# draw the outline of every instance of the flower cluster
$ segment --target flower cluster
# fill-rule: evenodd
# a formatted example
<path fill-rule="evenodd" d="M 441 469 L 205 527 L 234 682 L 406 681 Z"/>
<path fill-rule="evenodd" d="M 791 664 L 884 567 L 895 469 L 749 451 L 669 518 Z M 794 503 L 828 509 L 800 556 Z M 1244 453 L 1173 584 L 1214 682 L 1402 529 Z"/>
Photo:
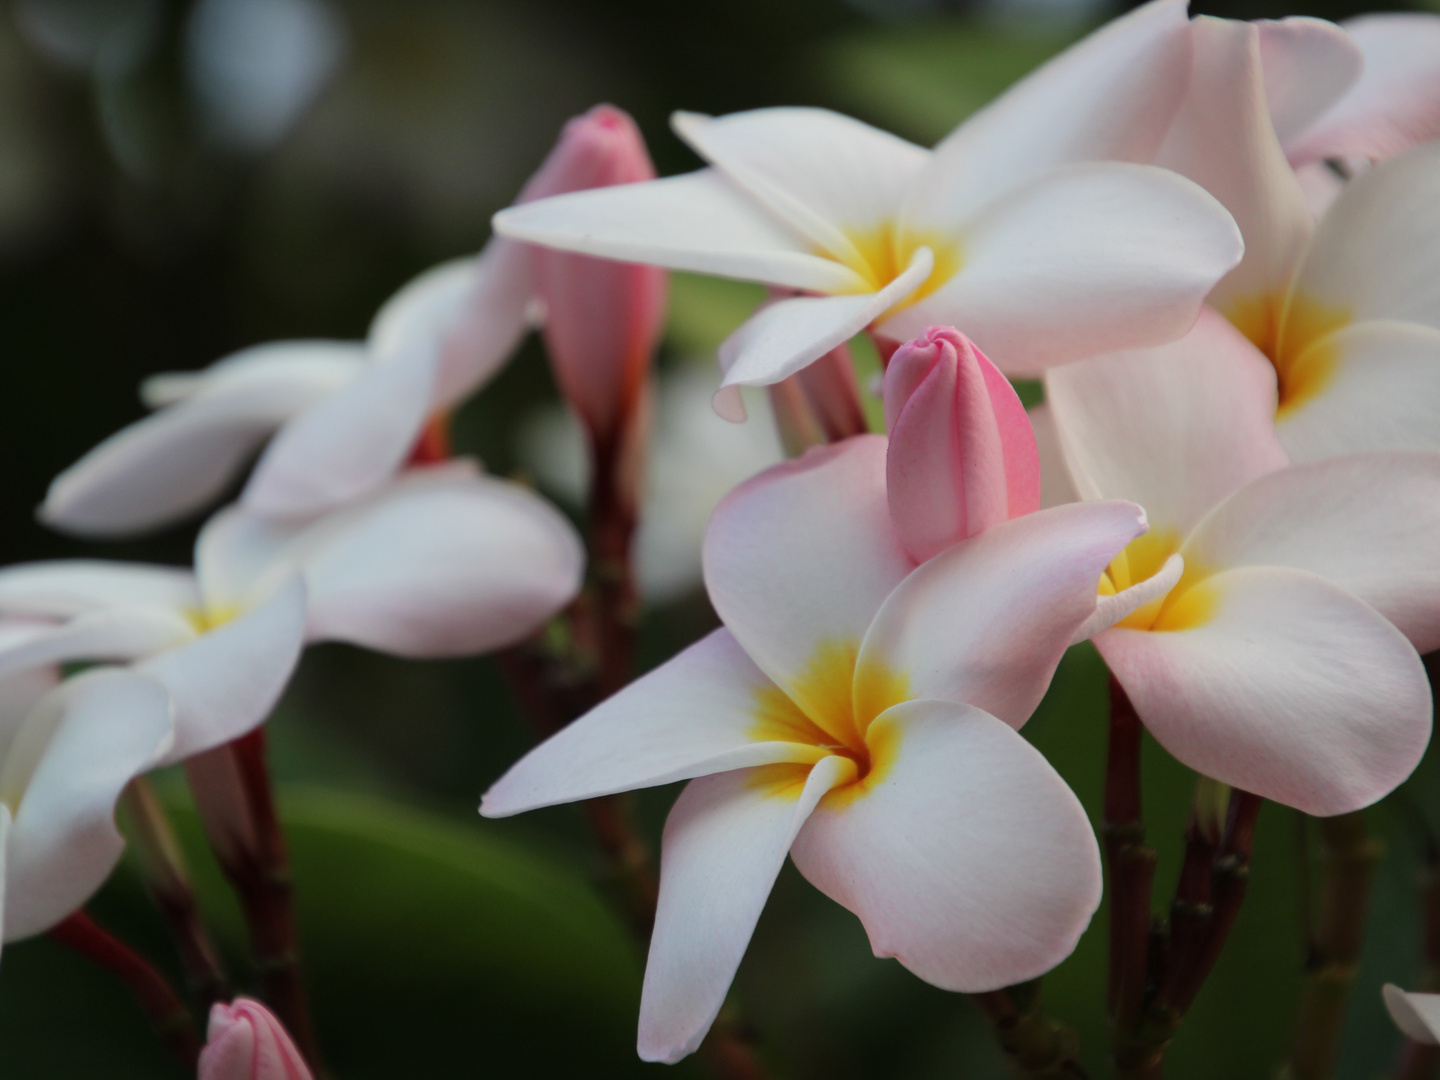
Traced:
<path fill-rule="evenodd" d="M 1152 0 L 1048 62 L 929 150 L 824 109 L 770 108 L 717 118 L 677 113 L 673 127 L 706 167 L 658 180 L 635 124 L 609 105 L 572 120 L 481 253 L 425 272 L 380 308 L 363 342 L 289 341 L 250 347 L 197 372 L 157 374 L 141 390 L 154 413 L 104 441 L 54 481 L 39 514 L 53 528 L 92 539 L 135 535 L 205 513 L 191 569 L 84 559 L 0 568 L 0 902 L 5 942 L 68 925 L 120 858 L 114 804 L 149 769 L 183 761 L 225 870 L 237 879 L 275 855 L 254 786 L 253 741 L 309 642 L 344 641 L 410 659 L 503 651 L 549 736 L 492 785 L 480 809 L 489 818 L 687 780 L 665 826 L 639 1024 L 640 1056 L 673 1063 L 710 1033 L 783 860 L 861 920 L 873 948 L 941 989 L 987 995 L 1041 976 L 1070 954 L 1102 899 L 1101 846 L 1078 798 L 1022 732 L 1069 646 L 1092 639 L 1116 680 L 1116 701 L 1233 807 L 1207 842 L 1248 859 L 1244 805 L 1266 798 L 1321 817 L 1351 813 L 1387 796 L 1414 770 L 1431 736 L 1432 696 L 1419 653 L 1440 647 L 1440 149 L 1440 74 L 1433 16 L 1372 16 L 1343 27 L 1307 17 L 1256 23 L 1188 15 L 1183 0 Z M 743 422 L 742 387 L 764 387 L 794 459 L 745 479 L 714 506 L 698 561 L 719 628 L 631 683 L 635 589 L 628 565 L 640 504 L 668 268 L 763 282 L 773 294 L 720 348 L 716 413 Z M 588 536 L 527 487 L 449 453 L 446 417 L 492 377 L 531 328 L 542 334 L 558 386 L 583 426 L 590 465 Z M 262 1005 L 216 1005 L 200 1076 L 310 1076 L 300 1048 Z M 1117 1031 L 1158 1001 L 1177 1021 L 1198 961 L 1177 946 L 1140 965 L 1152 982 Z M 847 342 L 864 333 L 881 355 L 884 434 L 869 432 Z M 1404 1030 L 1425 1038 L 1434 1006 L 1393 993 Z M 1043 379 L 1044 411 L 1029 414 L 1007 376 Z M 565 649 L 537 644 L 552 619 L 567 630 Z"/>

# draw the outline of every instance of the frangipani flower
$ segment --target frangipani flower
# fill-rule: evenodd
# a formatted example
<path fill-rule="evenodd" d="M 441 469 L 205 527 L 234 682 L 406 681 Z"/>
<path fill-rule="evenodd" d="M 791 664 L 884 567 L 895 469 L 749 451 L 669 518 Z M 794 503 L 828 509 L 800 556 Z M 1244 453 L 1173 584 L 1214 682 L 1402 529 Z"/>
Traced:
<path fill-rule="evenodd" d="M 216 1003 L 212 1006 L 208 1023 L 207 1042 L 198 1062 L 198 1080 L 312 1080 L 312 1074 L 290 1036 L 278 1019 L 260 1002 L 246 998 L 238 998 L 229 1004 Z"/>
<path fill-rule="evenodd" d="M 1016 730 L 1033 711 L 1071 637 L 1095 606 L 1094 579 L 1110 558 L 1145 528 L 1143 511 L 1129 503 L 1074 504 L 1004 522 L 916 567 L 891 526 L 885 489 L 886 441 L 861 435 L 768 470 L 735 490 L 716 510 L 705 544 L 706 588 L 725 625 L 531 751 L 489 790 L 481 812 L 493 816 L 692 778 L 671 813 L 663 839 L 660 897 L 641 1003 L 639 1053 L 647 1060 L 674 1061 L 695 1050 L 714 1019 L 787 851 L 810 882 L 861 917 L 877 955 L 894 956 L 921 978 L 950 990 L 985 991 L 1038 975 L 1069 954 L 1100 898 L 1100 869 L 1093 834 L 1077 799 Z"/>
<path fill-rule="evenodd" d="M 1190 327 L 1204 293 L 1238 260 L 1242 249 L 1231 222 L 1209 198 L 1172 174 L 1132 163 L 1149 161 L 1170 125 L 1188 74 L 1189 41 L 1183 0 L 1156 0 L 1104 28 L 1028 77 L 929 151 L 821 108 L 769 108 L 717 118 L 677 113 L 674 128 L 711 166 L 695 173 L 620 188 L 578 193 L 509 208 L 494 219 L 497 234 L 571 251 L 757 281 L 813 295 L 780 300 L 756 313 L 721 349 L 726 386 L 772 384 L 799 370 L 872 323 L 885 336 L 904 340 L 934 323 L 957 324 L 1008 372 L 1032 371 L 1111 349 L 1170 341 Z"/>
<path fill-rule="evenodd" d="M 170 697 L 156 680 L 136 672 L 102 668 L 85 672 L 53 687 L 48 673 L 18 673 L 0 680 L 0 923 L 6 943 L 45 932 L 82 906 L 107 878 L 123 851 L 124 842 L 113 821 L 115 803 L 127 782 L 157 764 L 170 747 L 173 731 Z"/>
<path fill-rule="evenodd" d="M 209 520 L 197 539 L 195 570 L 81 560 L 26 564 L 0 570 L 0 613 L 58 620 L 52 627 L 0 651 L 0 674 L 63 661 L 98 659 L 134 661 L 168 689 L 176 704 L 176 738 L 168 760 L 178 760 L 233 739 L 261 723 L 279 697 L 306 642 L 337 639 L 408 657 L 455 656 L 498 648 L 521 640 L 572 599 L 580 586 L 582 547 L 570 524 L 546 502 L 515 485 L 480 475 L 469 462 L 410 470 L 371 498 L 303 525 L 272 523 L 231 507 Z"/>
<path fill-rule="evenodd" d="M 1386 983 L 1382 989 L 1383 999 L 1391 1018 L 1404 1035 L 1415 1042 L 1426 1045 L 1440 1045 L 1440 994 L 1408 992 L 1393 984 Z"/>
<path fill-rule="evenodd" d="M 282 520 L 310 517 L 375 492 L 409 459 L 428 422 L 471 396 L 500 369 L 533 323 L 543 321 L 561 385 L 595 430 L 607 433 L 634 404 L 664 315 L 664 275 L 655 270 L 538 253 L 526 245 L 495 239 L 477 256 L 444 262 L 404 285 L 376 314 L 365 342 L 285 341 L 244 349 L 199 372 L 160 374 L 143 383 L 142 398 L 158 412 L 114 434 L 54 480 L 40 514 L 47 523 L 71 533 L 114 537 L 146 531 L 187 517 L 216 500 L 260 447 L 264 447 L 240 499 L 251 513 Z M 653 176 L 642 141 L 627 115 L 603 105 L 568 124 L 558 145 L 522 194 L 521 199 Z"/>
<path fill-rule="evenodd" d="M 1154 737 L 1180 761 L 1215 779 L 1320 816 L 1356 810 L 1385 795 L 1412 771 L 1430 738 L 1432 696 L 1417 652 L 1440 647 L 1440 567 L 1434 539 L 1440 529 L 1440 452 L 1372 452 L 1289 467 L 1273 427 L 1274 381 L 1268 363 L 1255 352 L 1210 348 L 1207 342 L 1236 332 L 1212 311 L 1202 318 L 1203 331 L 1165 349 L 1093 359 L 1047 375 L 1047 393 L 1075 486 L 1084 498 L 1130 497 L 1145 504 L 1152 528 L 1111 564 L 1099 585 L 1105 597 L 1085 635 L 1117 623 L 1094 640 Z"/>
<path fill-rule="evenodd" d="M 1192 344 L 1172 347 L 1225 349 L 1269 359 L 1279 386 L 1274 423 L 1287 453 L 1298 462 L 1359 450 L 1397 448 L 1440 448 L 1440 223 L 1440 145 L 1428 144 L 1378 166 L 1347 185 L 1317 225 L 1271 123 L 1262 60 L 1267 37 L 1257 25 L 1202 17 L 1194 22 L 1195 60 L 1191 90 L 1158 160 L 1203 184 L 1233 212 L 1247 243 L 1244 260 L 1215 288 L 1208 302 L 1244 335 L 1229 335 L 1202 319 L 1191 332 Z"/>

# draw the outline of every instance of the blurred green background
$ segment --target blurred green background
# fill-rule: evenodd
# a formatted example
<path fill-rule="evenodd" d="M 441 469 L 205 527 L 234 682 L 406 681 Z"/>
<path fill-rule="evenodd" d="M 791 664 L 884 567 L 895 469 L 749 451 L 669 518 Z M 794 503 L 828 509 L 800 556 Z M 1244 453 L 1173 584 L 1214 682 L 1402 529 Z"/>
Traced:
<path fill-rule="evenodd" d="M 672 108 L 720 113 L 777 103 L 834 106 L 927 144 L 1112 10 L 1085 0 L 988 0 L 980 4 L 895 0 L 531 0 L 525 4 L 450 0 L 18 0 L 0 5 L 0 445 L 3 562 L 86 554 L 187 563 L 194 527 L 102 548 L 47 533 L 32 518 L 49 480 L 102 437 L 142 414 L 135 387 L 149 372 L 200 367 L 241 346 L 284 337 L 361 337 L 376 306 L 416 271 L 484 244 L 489 215 L 509 201 L 569 116 L 608 100 L 636 115 L 662 174 L 697 164 L 665 127 Z M 608 905 L 609 884 L 571 807 L 490 823 L 475 815 L 479 794 L 531 741 L 489 659 L 414 664 L 332 645 L 311 650 L 269 729 L 296 866 L 304 948 L 329 1065 L 336 1078 L 658 1076 L 632 1053 L 641 959 Z M 736 996 L 778 1076 L 795 1080 L 1004 1076 L 989 1032 L 974 1007 L 870 956 L 859 923 L 786 868 L 736 982 Z M 1271 805 L 1262 815 L 1252 889 L 1227 953 L 1175 1044 L 1169 1075 L 1180 1080 L 1268 1078 L 1283 1056 L 1304 958 L 1312 841 L 1298 815 Z M 46 940 L 7 947 L 0 969 L 0 1075 L 9 1080 L 178 1076 L 121 988 Z M 1379 982 L 1416 980 L 1424 832 L 1440 819 L 1440 766 L 1429 758 L 1401 793 L 1371 814 L 1387 845 L 1340 1075 L 1357 1080 L 1384 1075 L 1399 1043 L 1379 1005 Z M 1104 737 L 1104 668 L 1088 645 L 1071 651 L 1028 733 L 1098 816 Z M 519 422 L 555 394 L 534 342 L 456 421 L 456 444 L 502 474 L 525 474 L 516 450 Z M 749 293 L 690 278 L 677 281 L 663 366 L 700 363 L 745 313 Z M 1081 1028 L 1092 1075 L 1104 1076 L 1103 912 L 1074 956 L 1045 981 L 1052 1009 Z M 1150 838 L 1161 848 L 1157 906 L 1173 881 L 1192 777 L 1152 745 L 1145 764 Z M 125 867 L 94 904 L 95 914 L 173 970 L 167 938 Z M 163 778 L 194 857 L 207 909 L 243 983 L 249 978 L 238 919 L 171 777 Z M 653 666 L 714 624 L 704 597 L 692 591 L 648 612 L 643 663 Z M 1285 7 L 1235 0 L 1196 8 L 1242 18 L 1296 13 Z M 674 789 L 642 793 L 641 819 L 656 838 Z M 1302 13 L 1343 18 L 1362 5 L 1329 0 Z M 694 1061 L 668 1075 L 702 1076 Z"/>

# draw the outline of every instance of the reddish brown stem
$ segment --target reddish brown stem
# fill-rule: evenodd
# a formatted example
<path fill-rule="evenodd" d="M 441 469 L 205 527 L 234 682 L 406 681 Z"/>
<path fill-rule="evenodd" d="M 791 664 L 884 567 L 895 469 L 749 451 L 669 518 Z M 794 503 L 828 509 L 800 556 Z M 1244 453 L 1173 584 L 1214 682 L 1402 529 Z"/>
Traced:
<path fill-rule="evenodd" d="M 1039 979 L 993 992 L 972 994 L 971 998 L 990 1022 L 1013 1070 L 1020 1076 L 1037 1080 L 1087 1080 L 1087 1074 L 1079 1060 L 1080 1040 L 1074 1029 L 1049 1017 L 1044 1010 Z"/>
<path fill-rule="evenodd" d="M 1110 954 L 1108 996 L 1109 1010 L 1118 1032 L 1133 1027 L 1141 1013 L 1148 972 L 1148 946 L 1151 917 L 1151 893 L 1156 859 L 1154 849 L 1145 845 L 1141 805 L 1141 776 L 1140 757 L 1143 727 L 1120 682 L 1111 676 L 1110 688 L 1111 700 L 1103 831 L 1105 851 L 1110 872 Z"/>
<path fill-rule="evenodd" d="M 166 978 L 147 960 L 98 924 L 82 911 L 73 914 L 50 930 L 49 937 L 110 971 L 125 983 L 167 1047 L 188 1072 L 194 1072 L 202 1045 L 192 1017 Z"/>
<path fill-rule="evenodd" d="M 842 344 L 799 372 L 796 377 L 810 412 L 825 442 L 831 443 L 869 431 L 861 401 L 852 356 L 847 345 Z"/>
<path fill-rule="evenodd" d="M 634 448 L 627 444 L 626 437 L 639 438 L 626 426 L 621 437 L 592 439 L 593 478 L 589 506 L 589 554 L 593 603 L 588 613 L 593 617 L 598 669 L 595 693 L 597 701 L 610 696 L 626 685 L 632 677 L 640 611 L 631 558 L 631 547 L 637 522 L 638 470 L 629 460 Z"/>

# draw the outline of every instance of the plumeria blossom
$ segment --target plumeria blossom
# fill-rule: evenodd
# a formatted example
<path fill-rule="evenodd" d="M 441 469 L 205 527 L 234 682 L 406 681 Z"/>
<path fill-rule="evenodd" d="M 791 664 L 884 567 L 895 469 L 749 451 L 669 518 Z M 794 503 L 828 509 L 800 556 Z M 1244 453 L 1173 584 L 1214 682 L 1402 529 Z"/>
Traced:
<path fill-rule="evenodd" d="M 170 748 L 173 735 L 171 701 L 163 686 L 148 675 L 112 668 L 95 668 L 56 685 L 53 673 L 44 669 L 11 673 L 0 680 L 0 919 L 5 943 L 41 934 L 80 908 L 108 877 L 123 851 L 124 842 L 114 823 L 114 806 L 127 782 L 157 764 Z M 0 628 L 0 644 L 11 644 L 31 631 L 9 624 Z"/>
<path fill-rule="evenodd" d="M 481 475 L 469 461 L 411 470 L 368 499 L 304 524 L 272 523 L 232 506 L 207 522 L 196 541 L 195 570 L 79 559 L 25 564 L 0 570 L 0 613 L 50 620 L 52 625 L 0 650 L 0 674 L 69 660 L 125 660 L 163 684 L 175 702 L 176 738 L 167 760 L 179 760 L 233 739 L 260 724 L 278 699 L 306 642 L 344 641 L 406 657 L 454 656 L 491 650 L 520 641 L 573 598 L 579 586 L 584 554 L 571 525 L 545 501 L 515 485 Z"/>
<path fill-rule="evenodd" d="M 1440 447 L 1440 206 L 1433 196 L 1440 187 L 1440 144 L 1427 144 L 1379 165 L 1347 185 L 1316 224 L 1275 130 L 1267 97 L 1266 30 L 1254 24 L 1204 18 L 1194 21 L 1195 55 L 1191 90 L 1158 160 L 1200 182 L 1231 210 L 1246 240 L 1245 258 L 1215 289 L 1208 301 L 1239 333 L 1213 320 L 1199 320 L 1186 343 L 1170 346 L 1181 352 L 1202 348 L 1268 358 L 1279 386 L 1274 423 L 1290 458 L 1302 462 L 1358 450 Z"/>
<path fill-rule="evenodd" d="M 1440 452 L 1372 452 L 1289 466 L 1272 421 L 1276 398 L 1271 365 L 1254 351 L 1210 349 L 1201 333 L 1176 346 L 1089 360 L 1048 374 L 1047 393 L 1074 483 L 1083 498 L 1132 498 L 1146 506 L 1152 529 L 1115 560 L 1099 583 L 1104 598 L 1085 634 L 1119 623 L 1095 637 L 1096 644 L 1155 738 L 1178 759 L 1205 775 L 1311 813 L 1324 816 L 1359 809 L 1386 794 L 1410 773 L 1425 749 L 1431 730 L 1431 693 L 1417 652 L 1440 647 L 1440 562 L 1433 557 L 1440 520 Z M 1213 311 L 1204 317 L 1215 335 L 1235 332 Z"/>
<path fill-rule="evenodd" d="M 1393 984 L 1386 984 L 1382 988 L 1383 1000 L 1393 1021 L 1405 1036 L 1415 1042 L 1426 1045 L 1440 1045 L 1440 994 L 1408 992 Z"/>
<path fill-rule="evenodd" d="M 806 294 L 762 308 L 721 347 L 726 386 L 775 384 L 869 326 L 900 341 L 935 323 L 957 324 L 1008 372 L 1019 373 L 1113 349 L 1173 340 L 1192 325 L 1202 296 L 1241 256 L 1234 225 L 1212 200 L 1178 177 L 1146 165 L 1162 141 L 1186 86 L 1190 47 L 1184 0 L 1155 0 L 1103 28 L 1020 82 L 929 151 L 842 115 L 811 108 L 768 108 L 716 118 L 677 113 L 674 129 L 709 165 L 700 171 L 643 184 L 572 194 L 510 208 L 494 219 L 498 234 L 570 251 L 756 281 Z"/>
<path fill-rule="evenodd" d="M 240 500 L 254 514 L 284 520 L 313 516 L 374 492 L 406 462 L 431 420 L 469 398 L 497 372 L 533 324 L 543 322 L 560 383 L 595 431 L 608 432 L 634 404 L 664 315 L 664 277 L 655 270 L 538 253 L 527 245 L 495 239 L 479 255 L 446 262 L 421 274 L 391 297 L 376 314 L 365 341 L 283 341 L 244 349 L 199 372 L 159 374 L 143 383 L 142 399 L 157 412 L 111 436 L 55 479 L 40 512 L 46 523 L 70 533 L 121 537 L 185 519 L 215 501 L 263 446 Z M 603 105 L 567 125 L 560 142 L 521 195 L 522 199 L 654 176 L 634 122 L 618 110 Z"/>
<path fill-rule="evenodd" d="M 246 998 L 239 998 L 229 1004 L 217 1003 L 212 1006 L 208 1022 L 207 1041 L 198 1062 L 198 1080 L 312 1080 L 313 1075 L 289 1034 L 277 1018 L 260 1002 Z"/>
<path fill-rule="evenodd" d="M 810 882 L 861 917 L 877 956 L 894 956 L 924 980 L 951 990 L 985 991 L 1038 975 L 1068 955 L 1099 901 L 1101 873 L 1093 833 L 1074 794 L 1016 730 L 1030 716 L 1075 631 L 1095 608 L 1094 578 L 1145 527 L 1143 511 L 1128 502 L 1073 504 L 997 524 L 917 567 L 891 524 L 886 492 L 886 440 L 861 435 L 768 470 L 731 492 L 714 513 L 704 550 L 706 588 L 725 625 L 528 753 L 485 794 L 481 812 L 491 817 L 643 787 L 691 779 L 669 816 L 663 839 L 660 896 L 641 1002 L 639 1053 L 647 1060 L 675 1061 L 696 1049 L 719 1009 L 787 851 Z"/>

